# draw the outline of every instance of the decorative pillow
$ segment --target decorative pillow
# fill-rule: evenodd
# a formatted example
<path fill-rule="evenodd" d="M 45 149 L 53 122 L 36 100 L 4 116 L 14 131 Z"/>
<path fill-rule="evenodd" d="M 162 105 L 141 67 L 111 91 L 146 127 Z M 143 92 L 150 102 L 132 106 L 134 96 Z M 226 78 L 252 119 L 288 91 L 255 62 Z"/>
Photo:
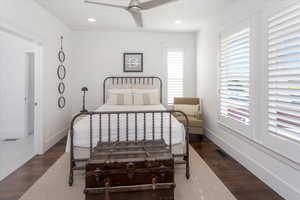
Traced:
<path fill-rule="evenodd" d="M 136 105 L 156 105 L 161 104 L 160 99 L 160 94 L 158 89 L 133 89 L 133 103 Z"/>
<path fill-rule="evenodd" d="M 131 89 L 110 89 L 108 92 L 108 98 L 106 103 L 110 105 L 131 105 L 133 104 L 133 100 L 132 91 Z"/>
<path fill-rule="evenodd" d="M 184 112 L 186 115 L 193 116 L 197 115 L 199 111 L 199 105 L 195 105 L 183 104 L 174 104 L 174 110 L 178 110 Z"/>
<path fill-rule="evenodd" d="M 110 94 L 132 94 L 132 89 L 124 88 L 125 89 L 117 88 L 112 88 L 114 89 L 109 89 L 108 92 Z"/>
<path fill-rule="evenodd" d="M 135 94 L 134 92 L 133 97 L 133 104 L 136 105 L 144 105 L 144 97 L 143 96 L 145 95 L 141 94 Z"/>

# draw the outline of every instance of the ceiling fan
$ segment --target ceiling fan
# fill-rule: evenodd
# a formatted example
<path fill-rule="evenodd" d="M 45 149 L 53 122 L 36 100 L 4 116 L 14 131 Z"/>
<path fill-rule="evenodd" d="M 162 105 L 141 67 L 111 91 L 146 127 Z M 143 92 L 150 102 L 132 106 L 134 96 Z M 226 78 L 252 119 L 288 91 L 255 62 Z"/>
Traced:
<path fill-rule="evenodd" d="M 86 3 L 112 7 L 124 9 L 130 13 L 133 17 L 135 22 L 138 27 L 143 27 L 143 20 L 141 11 L 151 9 L 162 5 L 165 4 L 177 1 L 179 0 L 153 0 L 141 3 L 139 0 L 131 0 L 128 7 L 120 5 L 117 5 L 99 2 L 95 1 L 85 0 L 84 2 Z"/>

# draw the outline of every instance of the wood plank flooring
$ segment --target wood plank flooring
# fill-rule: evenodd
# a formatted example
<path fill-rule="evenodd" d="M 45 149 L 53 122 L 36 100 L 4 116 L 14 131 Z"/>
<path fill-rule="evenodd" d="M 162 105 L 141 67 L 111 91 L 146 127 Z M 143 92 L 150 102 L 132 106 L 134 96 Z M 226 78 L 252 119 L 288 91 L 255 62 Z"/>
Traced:
<path fill-rule="evenodd" d="M 232 158 L 226 154 L 224 156 L 217 151 L 221 149 L 208 139 L 204 137 L 202 143 L 192 143 L 192 145 L 198 153 L 204 160 L 208 165 L 234 195 L 238 200 L 285 200 L 249 171 Z"/>
<path fill-rule="evenodd" d="M 20 168 L 11 174 L 0 182 L 0 200 L 18 200 L 26 191 L 32 185 L 49 169 L 60 156 L 64 153 L 66 142 L 66 138 L 64 138 L 49 150 L 45 154 L 40 156 L 36 156 L 26 163 Z"/>
<path fill-rule="evenodd" d="M 280 196 L 238 163 L 230 157 L 224 157 L 217 152 L 218 147 L 205 137 L 202 143 L 197 142 L 193 142 L 192 145 L 200 155 L 216 174 L 236 197 L 239 200 L 284 200 Z M 2 181 L 0 183 L 0 200 L 18 200 L 30 186 L 34 184 L 36 180 L 44 174 L 47 170 L 64 152 L 66 142 L 66 138 L 64 138 L 47 152 L 45 155 L 35 157 L 29 161 L 23 166 L 10 175 Z"/>

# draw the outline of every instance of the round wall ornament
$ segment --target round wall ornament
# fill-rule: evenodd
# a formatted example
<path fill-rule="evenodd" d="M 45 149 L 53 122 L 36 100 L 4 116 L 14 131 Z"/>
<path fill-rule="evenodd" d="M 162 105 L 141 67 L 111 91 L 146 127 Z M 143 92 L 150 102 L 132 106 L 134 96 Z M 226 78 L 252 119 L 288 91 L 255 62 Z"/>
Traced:
<path fill-rule="evenodd" d="M 58 54 L 58 58 L 61 63 L 63 63 L 65 60 L 65 56 L 66 58 L 64 51 L 61 49 Z"/>
<path fill-rule="evenodd" d="M 58 86 L 58 90 L 60 94 L 63 94 L 65 91 L 65 84 L 62 82 L 60 82 Z"/>
<path fill-rule="evenodd" d="M 60 64 L 57 69 L 57 75 L 60 80 L 61 80 L 65 79 L 66 75 L 66 69 L 64 65 L 62 64 Z"/>
<path fill-rule="evenodd" d="M 60 98 L 59 96 L 58 103 L 58 107 L 62 109 L 63 108 L 65 107 L 66 101 L 64 97 L 62 95 Z"/>

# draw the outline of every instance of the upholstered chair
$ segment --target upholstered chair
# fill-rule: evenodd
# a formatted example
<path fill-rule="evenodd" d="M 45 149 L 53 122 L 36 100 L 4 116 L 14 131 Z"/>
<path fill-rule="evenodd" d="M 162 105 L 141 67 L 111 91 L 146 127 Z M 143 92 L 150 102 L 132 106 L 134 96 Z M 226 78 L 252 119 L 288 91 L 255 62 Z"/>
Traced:
<path fill-rule="evenodd" d="M 175 110 L 179 110 L 183 112 L 188 116 L 189 122 L 189 133 L 203 135 L 204 133 L 203 128 L 203 124 L 201 108 L 201 100 L 198 98 L 174 98 L 174 102 L 173 109 Z M 185 123 L 185 118 L 181 115 L 175 115 L 175 116 L 179 122 Z"/>

